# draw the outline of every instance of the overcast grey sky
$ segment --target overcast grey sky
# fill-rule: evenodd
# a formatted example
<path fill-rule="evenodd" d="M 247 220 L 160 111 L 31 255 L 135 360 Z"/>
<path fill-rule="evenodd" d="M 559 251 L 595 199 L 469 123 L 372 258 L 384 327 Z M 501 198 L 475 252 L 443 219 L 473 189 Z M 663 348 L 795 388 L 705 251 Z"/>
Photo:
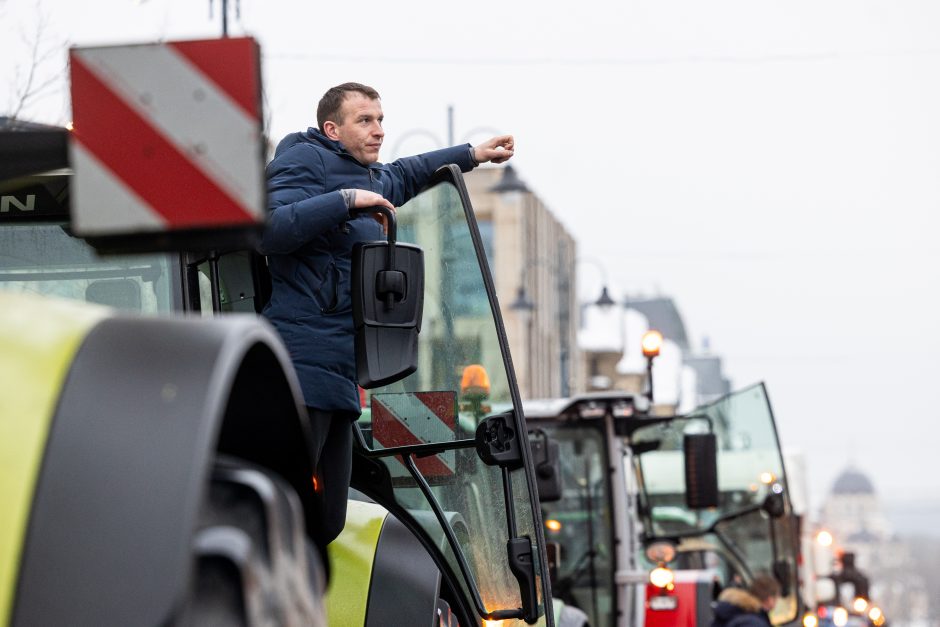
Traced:
<path fill-rule="evenodd" d="M 675 297 L 696 346 L 707 336 L 737 388 L 762 379 L 768 383 L 785 446 L 805 452 L 814 503 L 828 491 L 836 474 L 850 462 L 869 473 L 882 497 L 940 496 L 936 464 L 940 425 L 940 255 L 937 244 L 940 216 L 940 3 L 929 0 L 696 0 L 541 2 L 316 2 L 241 0 L 241 20 L 232 19 L 231 34 L 253 33 L 262 43 L 266 97 L 272 136 L 312 126 L 316 101 L 328 86 L 352 79 L 373 85 L 383 94 L 387 134 L 385 159 L 397 143 L 405 153 L 437 147 L 433 141 L 409 131 L 424 128 L 446 141 L 446 107 L 455 106 L 455 140 L 483 140 L 482 127 L 513 132 L 517 141 L 516 170 L 576 236 L 582 256 L 601 261 L 618 295 L 657 292 Z M 0 0 L 0 111 L 8 108 L 15 71 L 29 68 L 28 40 L 40 11 L 49 17 L 43 42 L 85 45 L 215 36 L 220 33 L 219 2 L 210 21 L 208 1 L 176 0 L 70 2 L 58 0 Z M 68 120 L 67 99 L 59 91 L 25 109 L 24 117 L 51 122 Z M 599 282 L 596 266 L 582 263 L 579 274 L 585 290 Z M 41 73 L 64 63 L 64 49 Z"/>

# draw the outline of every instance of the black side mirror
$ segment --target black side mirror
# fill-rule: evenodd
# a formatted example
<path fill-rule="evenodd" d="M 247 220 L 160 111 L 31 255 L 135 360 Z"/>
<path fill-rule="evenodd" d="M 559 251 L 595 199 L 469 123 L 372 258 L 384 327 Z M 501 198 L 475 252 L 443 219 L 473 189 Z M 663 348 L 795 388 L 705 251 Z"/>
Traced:
<path fill-rule="evenodd" d="M 784 498 L 781 493 L 772 492 L 766 496 L 761 506 L 764 511 L 772 518 L 781 518 L 786 512 L 786 507 Z"/>
<path fill-rule="evenodd" d="M 415 245 L 395 243 L 395 214 L 385 209 L 389 225 L 387 242 L 358 243 L 354 246 L 352 258 L 352 299 L 358 381 L 363 388 L 374 388 L 398 381 L 417 370 L 418 340 L 423 310 L 424 282 L 424 262 L 423 251 Z M 371 212 L 385 208 L 370 208 Z"/>
<path fill-rule="evenodd" d="M 685 434 L 683 440 L 686 489 L 686 504 L 691 509 L 704 509 L 719 506 L 719 495 L 717 461 L 717 440 L 715 434 L 710 433 L 702 434 Z"/>
<path fill-rule="evenodd" d="M 561 499 L 563 486 L 559 454 L 559 444 L 540 429 L 530 432 L 530 443 L 535 471 L 538 495 L 540 502 L 553 502 Z"/>

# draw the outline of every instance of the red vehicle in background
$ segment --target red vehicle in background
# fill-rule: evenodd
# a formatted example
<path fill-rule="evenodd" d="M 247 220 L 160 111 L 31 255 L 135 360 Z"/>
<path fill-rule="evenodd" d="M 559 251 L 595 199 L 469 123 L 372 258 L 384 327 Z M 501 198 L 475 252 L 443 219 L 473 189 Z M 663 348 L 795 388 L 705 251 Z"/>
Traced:
<path fill-rule="evenodd" d="M 649 582 L 646 587 L 646 604 L 645 627 L 670 627 L 678 625 L 708 625 L 712 618 L 711 604 L 714 599 L 714 581 L 710 572 L 699 570 L 676 570 L 673 576 L 673 585 L 661 587 Z"/>

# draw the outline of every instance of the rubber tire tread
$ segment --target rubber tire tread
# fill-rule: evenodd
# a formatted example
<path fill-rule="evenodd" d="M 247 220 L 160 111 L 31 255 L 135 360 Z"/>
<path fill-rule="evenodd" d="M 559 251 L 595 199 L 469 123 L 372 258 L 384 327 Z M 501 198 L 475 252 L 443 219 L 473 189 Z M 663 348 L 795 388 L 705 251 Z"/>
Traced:
<path fill-rule="evenodd" d="M 210 485 L 202 505 L 194 541 L 194 572 L 190 595 L 178 624 L 189 627 L 239 626 L 243 627 L 292 626 L 326 627 L 323 568 L 305 536 L 302 508 L 296 494 L 288 483 L 269 470 L 233 457 L 219 457 L 212 470 Z"/>

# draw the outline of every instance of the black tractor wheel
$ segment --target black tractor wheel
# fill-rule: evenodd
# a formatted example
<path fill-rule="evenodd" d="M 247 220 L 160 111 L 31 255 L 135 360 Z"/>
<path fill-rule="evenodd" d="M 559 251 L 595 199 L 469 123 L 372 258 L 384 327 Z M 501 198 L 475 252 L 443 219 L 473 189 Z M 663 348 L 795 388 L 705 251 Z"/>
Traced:
<path fill-rule="evenodd" d="M 294 491 L 285 481 L 268 470 L 237 459 L 221 457 L 213 468 L 210 488 L 201 510 L 198 528 L 194 540 L 195 566 L 191 598 L 184 610 L 181 624 L 194 627 L 237 626 L 326 626 L 324 595 L 325 579 L 316 552 L 310 550 L 304 532 L 302 508 Z"/>

